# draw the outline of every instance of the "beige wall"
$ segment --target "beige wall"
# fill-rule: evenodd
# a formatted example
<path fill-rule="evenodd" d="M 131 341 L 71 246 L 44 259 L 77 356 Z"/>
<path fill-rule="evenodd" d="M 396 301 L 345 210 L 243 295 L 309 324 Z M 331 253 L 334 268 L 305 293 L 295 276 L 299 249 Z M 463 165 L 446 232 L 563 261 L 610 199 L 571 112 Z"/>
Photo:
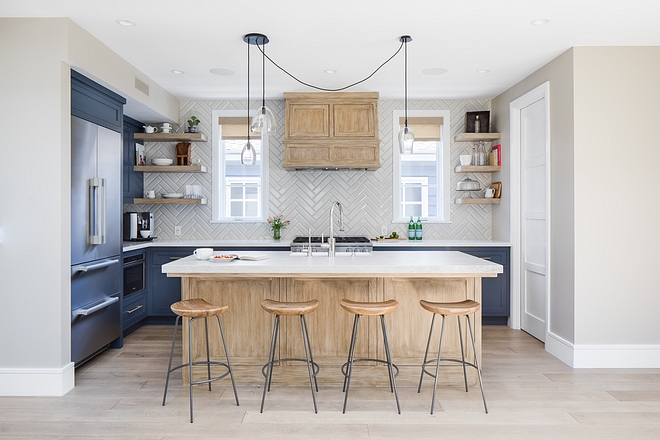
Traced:
<path fill-rule="evenodd" d="M 659 141 L 655 132 L 660 125 L 660 87 L 657 79 L 660 68 L 660 47 L 591 47 L 575 49 L 575 246 L 576 344 L 660 344 L 660 320 L 657 316 L 660 305 L 660 290 L 657 279 L 659 269 L 658 250 L 660 246 L 660 197 L 657 192 L 660 187 L 660 174 L 657 167 L 660 157 Z"/>
<path fill-rule="evenodd" d="M 574 262 L 573 251 L 574 247 L 573 154 L 574 145 L 573 136 L 573 50 L 571 49 L 558 57 L 493 100 L 491 104 L 491 110 L 493 114 L 493 131 L 502 133 L 503 157 L 502 171 L 494 176 L 493 180 L 499 179 L 503 182 L 504 198 L 501 205 L 493 208 L 493 239 L 510 240 L 510 199 L 518 196 L 510 192 L 510 128 L 509 103 L 549 80 L 549 86 L 551 157 L 550 173 L 551 197 L 551 220 L 550 224 L 552 253 L 550 261 L 552 285 L 549 297 L 549 331 L 569 342 L 574 342 L 574 296 Z M 521 313 L 518 309 L 511 313 Z"/>

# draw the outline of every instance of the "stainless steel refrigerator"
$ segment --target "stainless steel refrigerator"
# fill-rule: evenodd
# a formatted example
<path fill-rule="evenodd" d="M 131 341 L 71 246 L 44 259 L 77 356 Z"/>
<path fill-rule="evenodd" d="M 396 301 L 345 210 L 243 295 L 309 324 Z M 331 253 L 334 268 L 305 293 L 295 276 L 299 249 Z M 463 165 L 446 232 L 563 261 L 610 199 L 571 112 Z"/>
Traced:
<path fill-rule="evenodd" d="M 71 306 L 71 360 L 78 364 L 103 349 L 120 336 L 121 255 L 121 167 L 122 145 L 121 134 L 82 119 L 71 116 Z"/>

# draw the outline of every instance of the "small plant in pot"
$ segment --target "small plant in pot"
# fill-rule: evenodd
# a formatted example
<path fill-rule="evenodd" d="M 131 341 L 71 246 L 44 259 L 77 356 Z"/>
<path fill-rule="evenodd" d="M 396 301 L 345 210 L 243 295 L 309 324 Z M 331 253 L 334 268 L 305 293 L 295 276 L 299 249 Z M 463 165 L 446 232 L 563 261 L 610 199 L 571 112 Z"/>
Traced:
<path fill-rule="evenodd" d="M 200 120 L 193 115 L 189 118 L 187 122 L 189 127 L 188 128 L 188 132 L 193 133 L 197 133 L 198 131 L 198 126 L 200 122 Z"/>

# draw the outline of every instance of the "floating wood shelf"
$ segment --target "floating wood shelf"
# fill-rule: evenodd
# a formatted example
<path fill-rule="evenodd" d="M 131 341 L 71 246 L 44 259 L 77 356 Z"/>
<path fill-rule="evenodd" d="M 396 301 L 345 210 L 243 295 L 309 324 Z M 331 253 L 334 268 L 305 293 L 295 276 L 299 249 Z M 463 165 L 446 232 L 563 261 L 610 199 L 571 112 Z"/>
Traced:
<path fill-rule="evenodd" d="M 460 166 L 456 166 L 455 171 L 457 173 L 482 173 L 499 172 L 502 168 L 499 166 L 464 166 L 458 165 Z"/>
<path fill-rule="evenodd" d="M 482 141 L 485 142 L 489 142 L 500 139 L 500 133 L 460 133 L 454 136 L 454 142 L 478 142 Z"/>
<path fill-rule="evenodd" d="M 204 134 L 200 133 L 135 133 L 133 137 L 137 140 L 141 140 L 147 142 L 207 142 L 208 140 Z"/>
<path fill-rule="evenodd" d="M 156 198 L 152 199 L 146 198 L 134 198 L 134 204 L 166 204 L 170 205 L 181 204 L 200 204 L 204 205 L 207 204 L 207 199 L 203 198 L 199 199 L 173 198 Z"/>
<path fill-rule="evenodd" d="M 164 173 L 162 172 L 171 173 L 207 173 L 207 167 L 205 166 L 172 165 L 168 166 L 134 166 L 134 172 L 155 173 Z"/>
<path fill-rule="evenodd" d="M 455 199 L 455 204 L 500 204 L 501 199 L 499 198 L 457 198 L 459 199 Z"/>

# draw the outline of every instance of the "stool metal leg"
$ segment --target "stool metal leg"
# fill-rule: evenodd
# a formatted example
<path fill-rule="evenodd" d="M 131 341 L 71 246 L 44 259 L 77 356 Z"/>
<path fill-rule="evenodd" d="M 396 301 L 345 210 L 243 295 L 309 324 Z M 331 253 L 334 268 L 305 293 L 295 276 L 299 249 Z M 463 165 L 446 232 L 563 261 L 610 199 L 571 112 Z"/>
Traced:
<path fill-rule="evenodd" d="M 471 324 L 469 315 L 467 315 L 467 322 L 470 333 L 473 349 L 475 360 L 475 365 L 478 372 L 479 383 L 482 395 L 483 403 L 484 403 L 485 413 L 488 414 L 488 410 L 486 402 L 485 395 L 483 387 L 481 370 L 479 366 L 476 350 L 475 340 Z"/>
<path fill-rule="evenodd" d="M 280 316 L 277 316 L 276 323 L 276 329 L 275 338 L 276 342 L 275 343 L 275 348 L 277 344 L 277 339 L 279 335 L 280 320 Z M 268 391 L 269 392 L 270 392 L 272 383 L 273 368 L 271 368 L 269 376 Z M 272 363 L 274 368 L 274 366 L 274 362 L 275 362 L 274 358 L 276 349 L 275 351 L 274 349 Z"/>
<path fill-rule="evenodd" d="M 358 319 L 354 318 L 354 323 L 353 330 L 349 347 L 349 352 L 347 362 L 350 362 L 351 358 L 351 351 L 353 346 L 354 348 L 355 339 L 357 331 L 357 320 Z M 346 375 L 345 374 L 344 381 L 342 392 L 345 392 L 346 390 L 348 376 Z"/>
<path fill-rule="evenodd" d="M 436 315 L 434 312 L 432 319 L 431 325 L 429 333 L 429 337 L 427 343 L 424 359 L 424 361 L 422 365 L 422 370 L 418 387 L 418 391 L 416 392 L 420 393 L 423 379 L 424 377 L 424 367 L 426 364 L 428 360 L 428 355 L 432 334 Z"/>
<path fill-rule="evenodd" d="M 314 364 L 310 339 L 308 333 L 308 328 L 306 324 L 306 320 L 303 315 L 300 316 L 303 316 L 303 321 L 305 324 L 304 330 L 305 334 L 304 338 L 307 342 L 307 344 L 309 351 L 309 360 L 312 365 Z M 314 383 L 316 388 L 317 393 L 319 391 L 318 386 L 316 375 L 313 376 L 314 379 Z"/>
<path fill-rule="evenodd" d="M 461 324 L 460 319 L 460 315 L 457 315 L 457 319 L 459 334 L 459 339 L 460 343 L 462 360 L 462 364 L 464 376 L 465 388 L 466 392 L 468 392 L 468 386 L 466 370 L 466 366 L 464 350 L 464 346 L 462 336 Z"/>
<path fill-rule="evenodd" d="M 224 334 L 221 322 L 219 315 L 216 315 L 219 327 L 221 337 L 226 357 L 227 362 L 227 366 L 231 380 L 237 406 L 240 406 L 234 379 L 232 367 L 231 366 Z"/>
<path fill-rule="evenodd" d="M 349 355 L 347 369 L 347 374 L 345 378 L 345 396 L 343 408 L 343 413 L 345 414 L 347 403 L 349 391 L 354 355 L 355 347 L 357 338 L 359 321 L 360 315 L 356 313 L 354 321 L 354 326 L 351 346 L 349 350 Z"/>
<path fill-rule="evenodd" d="M 168 370 L 167 374 L 164 394 L 163 401 L 162 405 L 165 406 L 167 393 L 171 371 L 173 354 L 174 350 L 177 332 L 178 326 L 181 321 L 181 316 L 177 316 L 174 327 L 174 333 L 172 341 L 170 356 L 168 366 Z"/>
<path fill-rule="evenodd" d="M 395 395 L 398 413 L 401 414 L 400 406 L 396 384 L 395 377 L 393 373 L 393 365 L 392 360 L 386 328 L 384 317 L 384 315 L 380 315 L 386 355 L 391 388 Z"/>
<path fill-rule="evenodd" d="M 192 323 L 195 318 L 189 318 L 188 325 L 188 347 L 189 367 L 188 365 L 189 373 L 189 383 L 190 405 L 190 422 L 193 423 L 193 360 L 192 353 L 193 349 L 192 340 Z"/>
<path fill-rule="evenodd" d="M 442 318 L 441 333 L 440 338 L 438 352 L 436 367 L 434 381 L 433 397 L 432 399 L 431 412 L 429 413 L 433 414 L 434 410 L 434 406 L 436 398 L 437 384 L 439 369 L 441 358 L 442 341 L 443 341 L 444 332 L 445 316 L 441 314 Z"/>
<path fill-rule="evenodd" d="M 208 383 L 209 389 L 210 392 L 211 390 L 211 380 L 210 382 L 211 376 L 210 360 L 209 345 L 208 324 L 208 319 L 206 316 L 204 319 L 206 338 L 206 343 L 207 365 L 207 377 L 209 381 Z"/>
<path fill-rule="evenodd" d="M 303 343 L 305 350 L 306 362 L 308 370 L 310 386 L 314 405 L 315 413 L 318 413 L 316 400 L 315 395 L 314 384 L 312 372 L 312 365 L 310 359 L 310 355 L 311 347 L 309 347 L 309 341 L 306 337 L 306 330 L 305 319 L 304 315 L 300 315 L 301 331 Z"/>
<path fill-rule="evenodd" d="M 274 355 L 275 348 L 279 322 L 280 316 L 276 314 L 273 330 L 270 350 L 268 362 L 268 367 L 264 385 L 262 400 L 261 406 L 260 413 L 263 413 L 264 406 L 266 393 L 270 388 L 270 383 L 272 379 L 272 374 Z"/>

